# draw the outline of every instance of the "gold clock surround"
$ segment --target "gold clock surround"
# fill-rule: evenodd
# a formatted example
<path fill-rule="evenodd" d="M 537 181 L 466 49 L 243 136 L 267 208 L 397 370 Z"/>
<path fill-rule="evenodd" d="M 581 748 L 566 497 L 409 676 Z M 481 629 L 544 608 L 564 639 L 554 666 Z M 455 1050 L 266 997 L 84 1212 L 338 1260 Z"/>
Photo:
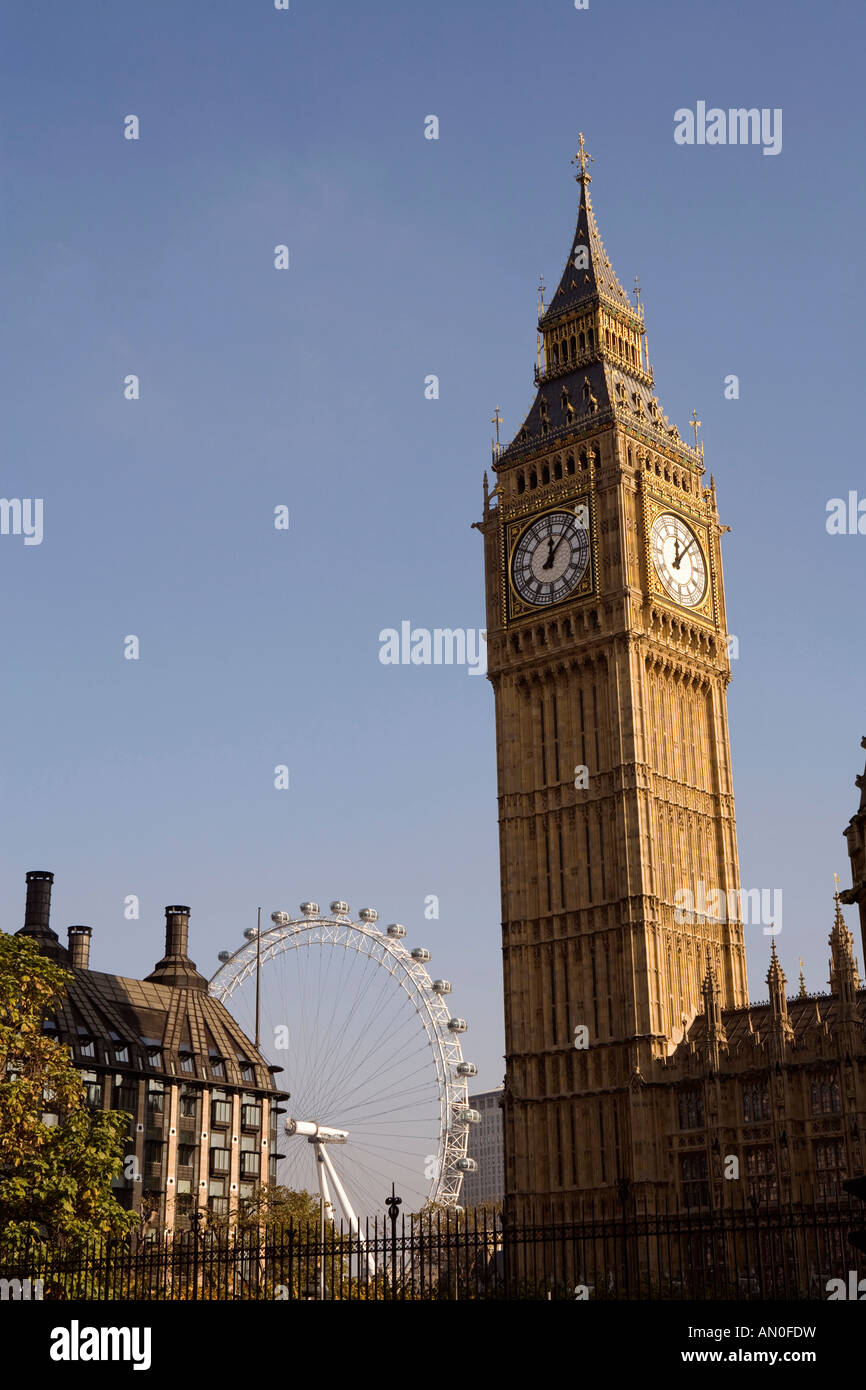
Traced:
<path fill-rule="evenodd" d="M 569 489 L 548 490 L 543 505 L 538 506 L 538 499 L 511 510 L 503 519 L 501 529 L 501 563 L 506 581 L 503 587 L 504 608 L 503 619 L 505 624 L 529 616 L 537 618 L 556 610 L 565 604 L 595 595 L 597 582 L 597 540 L 595 510 L 591 492 L 584 487 L 576 490 L 573 486 Z M 517 591 L 513 583 L 512 564 L 515 551 L 526 530 L 542 517 L 550 513 L 573 510 L 580 505 L 586 506 L 588 516 L 588 558 L 585 573 L 574 589 L 560 599 L 543 605 L 528 603 Z"/>
<path fill-rule="evenodd" d="M 717 573 L 711 541 L 710 529 L 703 515 L 680 498 L 674 499 L 646 488 L 643 494 L 643 534 L 647 592 L 651 601 L 660 601 L 683 615 L 696 617 L 713 626 L 717 626 Z M 671 515 L 681 519 L 697 538 L 706 572 L 706 583 L 703 598 L 694 605 L 679 604 L 669 593 L 657 573 L 652 554 L 652 530 L 657 517 Z"/>

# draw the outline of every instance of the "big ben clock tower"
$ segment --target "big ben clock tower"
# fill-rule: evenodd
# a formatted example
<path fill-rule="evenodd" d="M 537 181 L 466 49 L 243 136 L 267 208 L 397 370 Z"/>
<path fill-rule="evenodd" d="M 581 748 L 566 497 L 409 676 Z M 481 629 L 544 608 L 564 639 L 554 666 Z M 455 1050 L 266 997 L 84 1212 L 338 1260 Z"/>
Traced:
<path fill-rule="evenodd" d="M 507 1199 L 515 1219 L 544 1219 L 568 1212 L 570 1200 L 627 1184 L 649 1192 L 666 1181 L 666 1158 L 651 1078 L 703 1005 L 701 989 L 709 973 L 724 1009 L 748 1003 L 742 925 L 727 914 L 702 914 L 702 894 L 717 888 L 731 904 L 739 887 L 726 697 L 730 677 L 715 488 L 703 486 L 703 452 L 681 438 L 660 407 L 646 350 L 643 308 L 626 297 L 601 242 L 589 194 L 588 158 L 582 136 L 576 160 L 580 199 L 576 230 L 560 284 L 540 313 L 536 399 L 510 445 L 493 449 L 496 483 L 478 527 L 484 535 L 489 675 L 495 694 L 506 1040 L 505 1134 Z M 698 911 L 683 911 L 691 891 Z"/>

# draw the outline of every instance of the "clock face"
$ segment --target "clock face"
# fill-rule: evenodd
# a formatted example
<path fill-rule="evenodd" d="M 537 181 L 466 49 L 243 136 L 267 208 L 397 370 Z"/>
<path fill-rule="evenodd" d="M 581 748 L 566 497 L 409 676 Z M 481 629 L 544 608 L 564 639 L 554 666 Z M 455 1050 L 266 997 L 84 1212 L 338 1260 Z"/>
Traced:
<path fill-rule="evenodd" d="M 578 587 L 586 572 L 589 561 L 588 508 L 580 504 L 573 511 L 561 510 L 549 512 L 538 518 L 523 532 L 513 552 L 512 567 L 512 580 L 517 593 L 529 604 L 542 606 L 558 602 L 570 595 Z"/>
<path fill-rule="evenodd" d="M 670 513 L 662 513 L 653 520 L 650 541 L 652 558 L 656 573 L 667 594 L 680 605 L 691 607 L 701 602 L 706 592 L 707 582 L 706 563 L 697 535 L 680 516 Z"/>

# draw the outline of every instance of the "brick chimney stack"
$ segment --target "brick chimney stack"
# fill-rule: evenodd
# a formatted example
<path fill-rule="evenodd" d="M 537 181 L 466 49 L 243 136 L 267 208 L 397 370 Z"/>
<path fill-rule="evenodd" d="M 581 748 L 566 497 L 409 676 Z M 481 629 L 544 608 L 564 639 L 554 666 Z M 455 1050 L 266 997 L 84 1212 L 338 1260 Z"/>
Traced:
<path fill-rule="evenodd" d="M 54 876 L 50 871 L 29 871 L 26 875 L 26 899 L 24 924 L 17 934 L 28 937 L 34 941 L 46 955 L 56 960 L 66 963 L 68 959 L 67 951 L 60 943 L 56 933 L 50 928 L 50 912 L 52 887 Z"/>
<path fill-rule="evenodd" d="M 67 932 L 68 942 L 68 949 L 72 967 L 80 969 L 89 969 L 90 948 L 92 933 L 92 929 L 85 925 L 74 925 L 69 927 Z"/>
<path fill-rule="evenodd" d="M 165 953 L 151 974 L 146 977 L 149 981 L 180 987 L 207 989 L 207 981 L 198 971 L 188 955 L 188 934 L 190 910 L 188 906 L 171 905 L 166 907 Z"/>

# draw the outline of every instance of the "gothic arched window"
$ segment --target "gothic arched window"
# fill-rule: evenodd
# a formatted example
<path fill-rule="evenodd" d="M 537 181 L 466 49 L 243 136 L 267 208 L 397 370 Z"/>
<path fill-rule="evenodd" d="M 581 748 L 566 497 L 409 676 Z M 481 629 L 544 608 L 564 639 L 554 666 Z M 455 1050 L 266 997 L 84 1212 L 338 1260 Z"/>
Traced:
<path fill-rule="evenodd" d="M 704 1108 L 702 1091 L 692 1087 L 681 1092 L 678 1098 L 679 1124 L 681 1129 L 703 1128 L 704 1124 Z"/>

